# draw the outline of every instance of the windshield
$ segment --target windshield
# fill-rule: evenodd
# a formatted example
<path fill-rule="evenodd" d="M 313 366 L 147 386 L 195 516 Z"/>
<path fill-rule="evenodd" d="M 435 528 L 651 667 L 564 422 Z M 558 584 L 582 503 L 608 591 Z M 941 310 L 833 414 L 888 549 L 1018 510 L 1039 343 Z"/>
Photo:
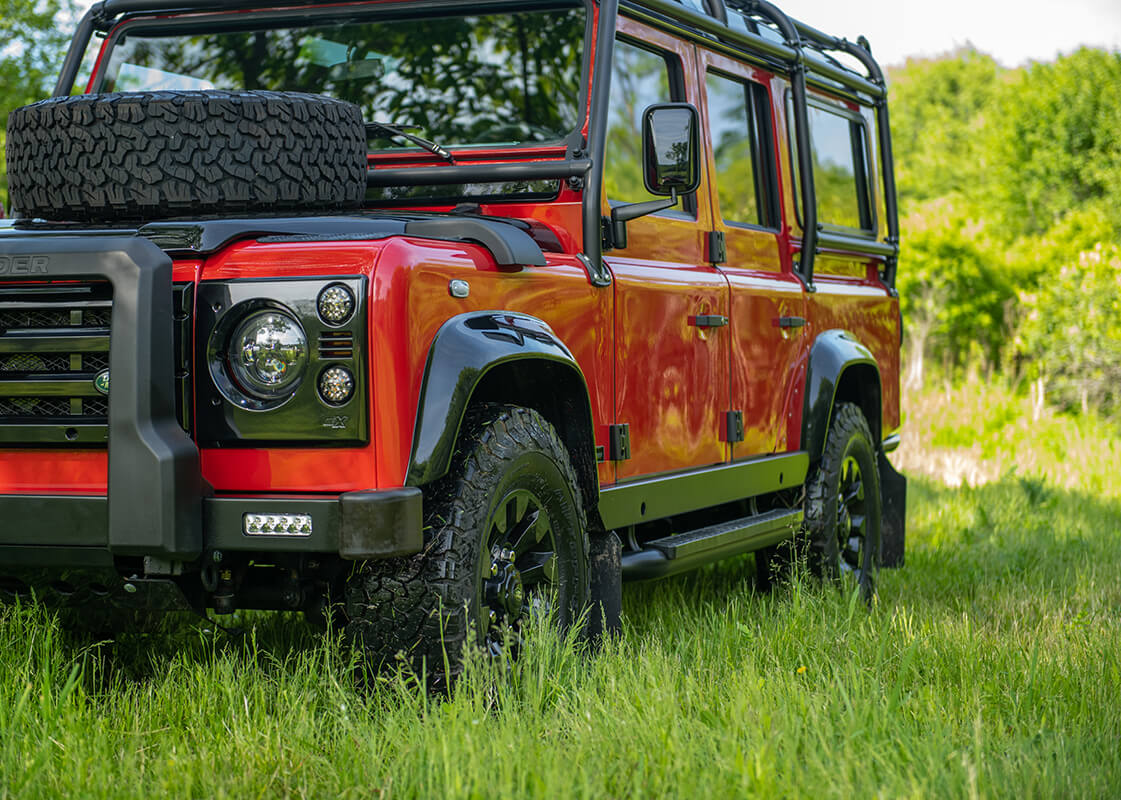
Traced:
<path fill-rule="evenodd" d="M 98 92 L 159 90 L 240 89 L 307 92 L 331 96 L 357 104 L 368 121 L 386 123 L 416 132 L 445 146 L 506 145 L 560 141 L 578 127 L 585 12 L 583 5 L 438 17 L 447 11 L 413 10 L 407 19 L 401 6 L 370 21 L 370 16 L 328 21 L 269 21 L 269 16 L 221 15 L 199 23 L 138 21 L 123 27 L 92 90 Z M 415 145 L 371 127 L 371 149 L 417 149 Z"/>

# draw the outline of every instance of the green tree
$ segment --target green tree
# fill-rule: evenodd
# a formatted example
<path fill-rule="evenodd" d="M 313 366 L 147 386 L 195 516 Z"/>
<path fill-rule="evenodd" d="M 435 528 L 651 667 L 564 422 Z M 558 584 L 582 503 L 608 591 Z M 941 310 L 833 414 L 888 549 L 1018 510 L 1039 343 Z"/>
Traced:
<path fill-rule="evenodd" d="M 66 51 L 75 13 L 72 0 L 39 0 L 30 3 L 25 0 L 0 0 L 0 151 L 5 145 L 7 118 L 11 110 L 43 98 L 50 94 Z M 0 159 L 0 203 L 8 204 L 6 165 Z"/>
<path fill-rule="evenodd" d="M 936 59 L 909 59 L 905 65 L 889 70 L 893 141 L 897 162 L 897 181 L 903 204 L 920 203 L 952 193 L 972 197 L 985 178 L 987 156 L 983 134 L 998 98 L 1003 90 L 1008 73 L 989 56 L 968 46 Z"/>
<path fill-rule="evenodd" d="M 1117 92 L 1121 82 L 1121 54 L 1085 47 L 1052 63 L 1035 64 L 1017 73 L 1000 100 L 989 129 L 991 168 L 986 187 L 994 211 L 1011 236 L 1044 234 L 1070 213 L 1094 202 L 1105 202 L 1115 209 L 1121 204 L 1121 107 Z"/>

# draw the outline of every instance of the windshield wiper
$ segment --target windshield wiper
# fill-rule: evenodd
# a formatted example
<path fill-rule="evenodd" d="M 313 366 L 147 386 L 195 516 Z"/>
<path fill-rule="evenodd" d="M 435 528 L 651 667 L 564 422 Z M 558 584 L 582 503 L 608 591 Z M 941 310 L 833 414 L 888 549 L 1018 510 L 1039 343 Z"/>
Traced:
<path fill-rule="evenodd" d="M 454 158 L 450 152 L 439 144 L 408 132 L 405 128 L 394 124 L 379 122 L 365 122 L 366 135 L 380 135 L 386 137 L 404 139 L 446 160 L 451 164 L 455 164 Z"/>

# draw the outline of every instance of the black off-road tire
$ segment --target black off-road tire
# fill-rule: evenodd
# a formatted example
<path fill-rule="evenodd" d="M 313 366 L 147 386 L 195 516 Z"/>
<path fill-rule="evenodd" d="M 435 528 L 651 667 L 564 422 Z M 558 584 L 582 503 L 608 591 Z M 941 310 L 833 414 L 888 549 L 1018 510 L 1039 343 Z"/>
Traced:
<path fill-rule="evenodd" d="M 435 689 L 447 688 L 462 670 L 465 645 L 493 646 L 495 629 L 481 595 L 493 564 L 493 553 L 488 538 L 495 512 L 512 493 L 531 493 L 539 499 L 555 542 L 555 622 L 563 628 L 575 622 L 588 602 L 588 540 L 583 502 L 569 454 L 551 424 L 532 409 L 486 404 L 468 410 L 449 474 L 425 491 L 425 550 L 416 556 L 363 563 L 347 581 L 345 608 L 350 639 L 365 651 L 366 660 L 372 667 L 385 667 L 401 657 Z"/>
<path fill-rule="evenodd" d="M 355 105 L 317 95 L 260 91 L 163 91 L 85 95 L 45 100 L 13 111 L 8 120 L 6 151 L 9 187 L 13 208 L 25 217 L 77 222 L 132 221 L 217 214 L 348 209 L 361 205 L 366 189 L 366 139 L 361 110 Z"/>
<path fill-rule="evenodd" d="M 821 461 L 814 467 L 806 489 L 805 510 L 806 548 L 808 565 L 812 573 L 845 586 L 855 584 L 864 600 L 871 603 L 875 596 L 882 540 L 882 501 L 875 444 L 867 420 L 858 406 L 841 402 L 834 410 Z"/>

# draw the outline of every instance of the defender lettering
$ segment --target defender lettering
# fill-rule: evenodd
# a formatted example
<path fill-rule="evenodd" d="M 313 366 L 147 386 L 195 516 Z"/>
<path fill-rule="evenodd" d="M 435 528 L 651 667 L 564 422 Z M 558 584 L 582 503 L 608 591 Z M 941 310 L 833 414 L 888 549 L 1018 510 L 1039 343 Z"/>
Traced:
<path fill-rule="evenodd" d="M 0 275 L 25 275 L 48 274 L 49 256 L 35 255 L 20 255 L 12 256 L 0 255 Z"/>

